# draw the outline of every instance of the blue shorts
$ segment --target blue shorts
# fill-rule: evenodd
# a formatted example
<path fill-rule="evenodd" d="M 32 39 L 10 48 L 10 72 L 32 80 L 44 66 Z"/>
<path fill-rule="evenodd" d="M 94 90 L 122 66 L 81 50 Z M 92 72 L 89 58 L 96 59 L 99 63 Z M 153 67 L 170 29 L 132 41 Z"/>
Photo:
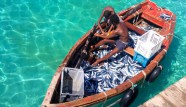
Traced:
<path fill-rule="evenodd" d="M 127 47 L 128 43 L 129 42 L 124 42 L 120 40 L 117 40 L 116 43 L 116 48 L 120 49 L 118 50 L 121 51 Z"/>

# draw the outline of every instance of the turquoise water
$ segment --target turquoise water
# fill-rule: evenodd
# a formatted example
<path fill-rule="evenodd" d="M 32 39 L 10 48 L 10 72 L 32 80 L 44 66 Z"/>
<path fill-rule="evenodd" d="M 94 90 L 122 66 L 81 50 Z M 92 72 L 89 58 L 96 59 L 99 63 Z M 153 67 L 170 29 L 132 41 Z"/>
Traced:
<path fill-rule="evenodd" d="M 50 82 L 55 71 L 70 49 L 79 38 L 90 29 L 92 25 L 96 22 L 103 8 L 108 5 L 113 6 L 117 12 L 130 6 L 138 3 L 144 0 L 115 0 L 117 1 L 105 0 L 92 1 L 84 0 L 20 0 L 1 0 L 0 7 L 0 107 L 36 107 L 41 104 Z M 163 71 L 159 77 L 155 82 L 150 84 L 146 83 L 143 86 L 139 91 L 139 95 L 131 106 L 134 107 L 144 102 L 186 75 L 185 68 L 186 70 L 186 56 L 185 58 L 186 50 L 186 31 L 185 33 L 186 25 L 186 4 L 185 0 L 167 0 L 163 2 L 160 0 L 153 0 L 159 5 L 165 7 L 174 12 L 177 16 L 177 20 L 175 32 L 175 37 L 169 51 L 164 59 L 161 63 L 164 67 Z"/>

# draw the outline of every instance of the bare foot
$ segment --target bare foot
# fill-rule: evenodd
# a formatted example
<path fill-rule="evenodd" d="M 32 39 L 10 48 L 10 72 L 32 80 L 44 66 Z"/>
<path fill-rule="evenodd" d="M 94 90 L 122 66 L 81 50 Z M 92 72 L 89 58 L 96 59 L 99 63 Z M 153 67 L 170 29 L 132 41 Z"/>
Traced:
<path fill-rule="evenodd" d="M 90 51 L 93 51 L 95 49 L 95 45 L 91 45 L 90 47 Z"/>

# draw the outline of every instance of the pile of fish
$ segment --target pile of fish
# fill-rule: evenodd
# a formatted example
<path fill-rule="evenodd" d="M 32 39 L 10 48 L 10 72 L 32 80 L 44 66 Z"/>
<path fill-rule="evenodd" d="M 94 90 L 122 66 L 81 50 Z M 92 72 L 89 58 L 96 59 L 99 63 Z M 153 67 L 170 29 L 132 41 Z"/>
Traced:
<path fill-rule="evenodd" d="M 120 84 L 121 84 L 128 79 L 129 79 L 136 75 L 142 70 L 144 69 L 142 66 L 135 61 L 133 61 L 132 57 L 126 53 L 125 52 L 121 52 L 114 55 L 107 60 L 100 66 L 92 67 L 88 62 L 84 61 L 82 62 L 81 67 L 84 71 L 85 76 L 85 87 L 84 85 L 85 91 L 85 96 L 94 94 L 108 90 L 117 86 Z M 133 32 L 129 32 L 130 37 L 132 38 L 130 43 L 130 47 L 135 47 L 137 40 L 138 37 L 140 36 Z M 109 48 L 105 48 L 107 49 L 96 51 L 95 50 L 94 54 L 101 58 L 109 53 L 112 50 Z"/>
<path fill-rule="evenodd" d="M 164 13 L 160 15 L 160 19 L 161 18 L 167 21 L 171 20 L 171 16 L 168 15 Z"/>

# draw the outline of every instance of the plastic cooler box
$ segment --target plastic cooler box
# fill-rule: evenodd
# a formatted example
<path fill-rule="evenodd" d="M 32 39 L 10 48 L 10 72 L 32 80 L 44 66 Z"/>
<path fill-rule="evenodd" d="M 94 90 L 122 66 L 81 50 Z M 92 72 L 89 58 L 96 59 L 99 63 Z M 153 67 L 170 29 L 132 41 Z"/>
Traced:
<path fill-rule="evenodd" d="M 162 43 L 165 37 L 164 37 L 152 30 L 150 30 L 144 34 L 140 37 L 138 38 L 136 46 L 134 49 L 135 53 L 133 59 L 134 60 L 138 62 L 144 67 L 146 67 L 146 66 L 151 58 L 158 52 L 161 48 Z"/>
<path fill-rule="evenodd" d="M 82 69 L 78 69 L 74 68 L 64 67 L 63 71 L 62 69 L 61 78 L 61 82 L 60 93 L 60 97 L 59 101 L 62 102 L 70 101 L 75 100 L 81 98 L 83 98 L 84 94 L 84 71 Z"/>

